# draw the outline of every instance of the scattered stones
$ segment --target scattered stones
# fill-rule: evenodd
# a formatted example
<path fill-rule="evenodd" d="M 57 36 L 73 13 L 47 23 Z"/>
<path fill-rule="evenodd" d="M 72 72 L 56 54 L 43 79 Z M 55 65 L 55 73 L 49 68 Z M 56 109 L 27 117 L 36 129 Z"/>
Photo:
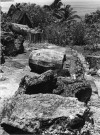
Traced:
<path fill-rule="evenodd" d="M 65 48 L 58 47 L 54 46 L 47 49 L 33 50 L 39 52 L 40 50 L 48 50 L 50 57 L 47 57 L 48 54 L 45 53 L 45 56 L 41 51 L 42 55 L 38 54 L 37 57 L 40 60 L 38 66 L 36 62 L 34 65 L 29 58 L 29 63 L 33 67 L 31 68 L 34 72 L 30 72 L 29 66 L 28 71 L 24 69 L 25 67 L 16 61 L 23 56 L 15 57 L 8 71 L 8 68 L 5 74 L 6 68 L 1 69 L 0 92 L 0 120 L 2 119 L 0 130 L 0 134 L 4 135 L 17 134 L 28 134 L 51 135 L 60 135 L 64 134 L 69 135 L 98 135 L 100 134 L 99 127 L 100 127 L 99 120 L 99 100 L 97 105 L 93 105 L 97 102 L 92 101 L 91 94 L 93 97 L 93 94 L 97 95 L 97 93 L 92 93 L 92 89 L 88 81 L 84 80 L 84 73 L 88 73 L 88 69 L 84 71 L 84 66 L 85 68 L 86 62 L 84 65 L 84 60 L 80 55 L 73 53 L 67 55 L 67 52 L 65 52 Z M 14 38 L 14 46 L 17 47 L 21 50 L 20 45 L 23 41 L 22 36 L 17 36 L 19 37 Z M 35 60 L 37 62 L 36 54 L 31 53 Z M 4 99 L 12 97 L 8 99 L 5 104 L 3 100 Z M 66 59 L 63 64 L 64 53 L 66 57 Z M 71 78 L 75 74 L 75 79 Z M 89 105 L 90 109 L 88 111 L 87 108 Z M 84 103 L 81 102 L 85 102 L 87 105 L 86 107 Z M 40 73 L 38 74 L 33 73 L 35 72 Z M 47 70 L 51 68 L 53 70 Z M 93 116 L 90 119 L 90 115 Z M 4 44 L 3 46 L 5 51 Z M 9 60 L 7 64 L 8 66 Z M 20 60 L 24 61 L 23 59 Z M 10 42 L 9 45 L 10 47 Z M 53 56 L 52 54 L 53 51 Z M 46 59 L 46 64 L 45 62 Z M 2 103 L 1 101 L 2 98 Z"/>
<path fill-rule="evenodd" d="M 2 112 L 3 116 L 2 115 L 3 118 L 1 122 L 1 125 L 7 133 L 12 134 L 36 134 L 41 135 L 48 134 L 59 135 L 69 133 L 69 135 L 75 135 L 76 131 L 78 131 L 82 129 L 85 124 L 85 117 L 87 110 L 88 109 L 84 106 L 85 105 L 74 98 L 68 97 L 67 98 L 56 95 L 50 94 L 37 94 L 35 95 L 24 95 L 15 97 L 8 101 L 4 108 Z"/>
<path fill-rule="evenodd" d="M 30 94 L 47 93 L 56 94 L 61 95 L 67 97 L 74 97 L 78 98 L 78 100 L 86 103 L 88 102 L 90 98 L 92 93 L 92 89 L 89 83 L 84 80 L 71 80 L 70 78 L 70 80 L 64 77 L 57 77 L 57 76 L 54 71 L 50 70 L 46 72 L 45 72 L 42 74 L 38 76 L 34 76 L 32 77 L 28 76 L 24 76 L 21 81 L 19 86 L 18 90 L 15 95 L 22 94 Z"/>

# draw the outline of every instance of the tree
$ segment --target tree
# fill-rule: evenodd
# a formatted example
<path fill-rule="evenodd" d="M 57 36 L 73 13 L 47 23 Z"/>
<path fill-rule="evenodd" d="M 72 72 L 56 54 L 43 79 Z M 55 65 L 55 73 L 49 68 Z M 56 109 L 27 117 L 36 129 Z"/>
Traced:
<path fill-rule="evenodd" d="M 78 19 L 76 18 L 80 19 L 80 17 L 74 13 L 76 13 L 77 12 L 72 10 L 74 9 L 70 6 L 72 5 L 64 5 L 61 9 L 57 10 L 59 11 L 55 13 L 55 16 L 59 19 L 60 19 L 61 22 L 66 22 L 64 21 L 68 22 L 75 21 L 75 19 Z"/>
<path fill-rule="evenodd" d="M 90 14 L 86 14 L 85 17 L 85 23 L 88 24 L 100 23 L 100 10 L 95 11 L 97 12 L 93 12 Z"/>
<path fill-rule="evenodd" d="M 61 1 L 62 0 L 54 0 L 54 1 L 51 5 L 47 6 L 49 5 L 44 5 L 44 8 L 50 11 L 55 11 L 59 9 L 60 9 L 63 4 Z"/>

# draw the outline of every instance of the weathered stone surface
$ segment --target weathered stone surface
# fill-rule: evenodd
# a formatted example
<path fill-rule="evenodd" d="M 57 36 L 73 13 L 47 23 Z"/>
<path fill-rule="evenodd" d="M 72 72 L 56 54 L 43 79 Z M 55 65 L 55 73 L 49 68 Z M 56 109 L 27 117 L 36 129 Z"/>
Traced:
<path fill-rule="evenodd" d="M 61 52 L 55 51 L 57 50 L 49 49 L 39 49 L 41 50 L 36 50 L 32 51 L 29 57 L 29 65 L 32 71 L 38 73 L 42 73 L 50 69 L 61 69 L 62 65 L 63 53 Z"/>
<path fill-rule="evenodd" d="M 12 134 L 29 134 L 34 133 L 40 135 L 48 134 L 57 135 L 65 134 L 72 135 L 76 135 L 76 130 L 80 130 L 85 124 L 85 116 L 87 112 L 87 108 L 85 107 L 83 103 L 80 102 L 74 98 L 67 97 L 67 98 L 56 95 L 50 94 L 37 94 L 35 95 L 24 95 L 15 97 L 7 102 L 7 103 L 4 107 L 3 111 L 2 112 L 3 118 L 1 124 L 1 125 L 7 133 Z"/>
<path fill-rule="evenodd" d="M 68 79 L 63 77 L 59 77 L 57 81 L 58 86 L 53 92 L 53 93 L 63 95 L 61 96 L 70 97 L 75 97 L 80 101 L 87 103 L 89 100 L 92 94 L 92 89 L 90 84 L 85 80 L 76 80 Z"/>
<path fill-rule="evenodd" d="M 50 71 L 45 72 L 42 74 L 41 75 L 32 77 L 28 75 L 24 76 L 24 79 L 23 77 L 20 83 L 18 91 L 17 90 L 16 95 L 21 94 L 31 94 L 46 93 L 53 93 L 53 90 L 56 86 L 57 78 L 53 71 L 52 70 L 48 70 Z"/>
<path fill-rule="evenodd" d="M 1 42 L 3 46 L 4 49 L 3 53 L 4 51 L 4 55 L 9 56 L 14 56 L 20 53 L 23 53 L 24 50 L 23 43 L 24 42 L 23 37 L 20 36 L 16 37 L 15 38 L 14 34 L 6 32 L 2 32 L 1 35 Z"/>
<path fill-rule="evenodd" d="M 12 24 L 9 24 L 9 27 L 12 32 L 20 35 L 26 36 L 27 35 L 27 31 L 28 33 L 30 29 L 29 28 L 27 25 L 23 25 L 14 23 L 10 23 Z"/>

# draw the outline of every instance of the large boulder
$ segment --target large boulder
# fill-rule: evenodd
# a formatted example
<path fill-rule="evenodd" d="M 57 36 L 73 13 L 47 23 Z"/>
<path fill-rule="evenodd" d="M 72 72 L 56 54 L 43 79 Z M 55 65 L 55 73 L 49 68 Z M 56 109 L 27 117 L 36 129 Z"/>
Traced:
<path fill-rule="evenodd" d="M 81 130 L 85 124 L 85 118 L 87 115 L 89 110 L 85 107 L 83 103 L 81 103 L 75 98 L 69 98 L 71 97 L 65 98 L 57 95 L 49 94 L 38 94 L 34 95 L 27 95 L 19 96 L 15 97 L 10 100 L 7 101 L 7 105 L 6 103 L 2 112 L 2 118 L 1 125 L 6 132 L 10 134 L 30 134 L 47 135 L 45 134 L 52 135 L 62 135 L 60 134 L 76 135 L 76 132 Z"/>
<path fill-rule="evenodd" d="M 30 29 L 27 25 L 23 25 L 14 23 L 10 23 L 9 26 L 10 29 L 13 33 L 25 36 L 28 34 L 26 33 L 30 31 Z"/>
<path fill-rule="evenodd" d="M 6 32 L 2 32 L 1 35 L 1 42 L 3 46 L 4 50 L 3 53 L 4 51 L 4 55 L 9 56 L 14 56 L 20 53 L 23 53 L 24 51 L 24 49 L 23 44 L 24 40 L 22 36 L 16 36 L 12 33 Z"/>
<path fill-rule="evenodd" d="M 54 70 L 56 69 L 60 69 L 62 68 L 62 64 L 63 54 L 62 52 L 59 52 L 55 50 L 51 49 L 38 49 L 40 50 L 36 50 L 32 51 L 29 57 L 29 65 L 32 71 L 38 73 L 42 73 L 50 69 Z"/>

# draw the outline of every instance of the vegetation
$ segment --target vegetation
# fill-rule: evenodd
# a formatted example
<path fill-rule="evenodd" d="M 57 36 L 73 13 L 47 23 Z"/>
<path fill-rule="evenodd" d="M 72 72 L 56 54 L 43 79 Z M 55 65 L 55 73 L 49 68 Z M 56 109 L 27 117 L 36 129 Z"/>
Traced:
<path fill-rule="evenodd" d="M 8 26 L 9 22 L 14 22 L 14 20 L 17 24 L 17 20 L 12 16 L 17 16 L 16 11 L 20 11 L 19 12 L 23 11 L 27 13 L 28 14 L 32 24 L 32 28 L 39 27 L 43 30 L 43 41 L 46 41 L 50 43 L 56 44 L 61 46 L 72 45 L 91 45 L 95 46 L 98 43 L 100 43 L 100 25 L 99 27 L 100 19 L 100 10 L 97 10 L 97 11 L 90 14 L 86 14 L 85 17 L 84 21 L 81 21 L 81 18 L 76 14 L 77 12 L 73 10 L 73 8 L 69 5 L 64 5 L 61 0 L 54 0 L 54 2 L 50 5 L 45 5 L 42 7 L 38 5 L 34 4 L 26 3 L 16 3 L 15 5 L 11 5 L 11 6 L 9 9 L 8 13 L 2 13 L 1 17 L 2 23 L 1 27 L 3 31 L 10 31 Z"/>

